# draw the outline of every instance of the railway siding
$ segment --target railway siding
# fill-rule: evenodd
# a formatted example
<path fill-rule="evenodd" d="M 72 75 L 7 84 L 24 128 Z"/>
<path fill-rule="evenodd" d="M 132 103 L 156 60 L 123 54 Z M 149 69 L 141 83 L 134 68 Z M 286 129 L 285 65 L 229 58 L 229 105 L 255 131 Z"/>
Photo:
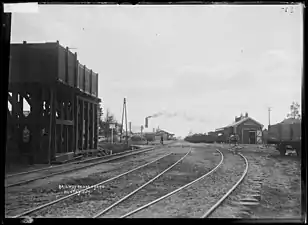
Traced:
<path fill-rule="evenodd" d="M 145 154 L 136 155 L 129 158 L 124 161 L 120 160 L 112 163 L 98 165 L 90 168 L 81 170 L 69 176 L 63 175 L 34 182 L 26 185 L 13 187 L 6 190 L 5 197 L 5 214 L 12 216 L 57 199 L 67 195 L 63 190 L 59 190 L 59 185 L 90 185 L 94 184 L 98 181 L 106 180 L 136 167 L 163 156 L 169 153 L 160 148 L 159 150 L 148 152 Z"/>
<path fill-rule="evenodd" d="M 119 217 L 154 200 L 171 192 L 184 185 L 189 183 L 203 175 L 208 172 L 218 164 L 221 159 L 221 155 L 214 155 L 215 149 L 206 149 L 193 149 L 191 154 L 185 158 L 182 162 L 155 181 L 147 186 L 135 195 L 123 203 L 106 214 L 104 217 Z"/>
<path fill-rule="evenodd" d="M 162 169 L 168 167 L 184 155 L 182 154 L 172 154 L 148 166 L 137 171 L 119 178 L 104 185 L 104 187 L 98 188 L 94 190 L 89 194 L 82 194 L 78 196 L 73 197 L 62 202 L 60 202 L 53 206 L 48 207 L 30 215 L 36 217 L 88 217 L 94 214 L 101 209 L 107 207 L 111 204 L 116 201 L 123 196 L 140 186 L 152 177 L 159 173 Z"/>
<path fill-rule="evenodd" d="M 142 154 L 146 153 L 151 150 L 150 150 L 145 149 L 134 152 L 129 152 L 125 154 L 118 155 L 114 155 L 106 158 L 100 158 L 82 161 L 80 162 L 68 164 L 65 166 L 56 166 L 31 172 L 31 171 L 27 173 L 15 176 L 9 175 L 11 176 L 5 179 L 6 187 L 10 188 L 14 186 L 27 184 L 22 182 L 24 182 L 32 180 L 31 182 L 48 177 L 54 176 L 58 174 L 65 173 L 69 173 L 74 172 L 80 169 L 84 169 L 93 166 L 119 159 L 119 160 L 125 158 L 131 157 L 137 154 Z"/>
<path fill-rule="evenodd" d="M 245 163 L 241 157 L 234 155 L 227 151 L 223 151 L 225 159 L 222 165 L 214 172 L 207 177 L 206 177 L 195 184 L 182 190 L 178 193 L 163 200 L 139 212 L 130 216 L 132 218 L 136 218 L 143 217 L 147 218 L 152 217 L 177 218 L 200 217 L 212 206 L 240 179 L 245 167 Z"/>

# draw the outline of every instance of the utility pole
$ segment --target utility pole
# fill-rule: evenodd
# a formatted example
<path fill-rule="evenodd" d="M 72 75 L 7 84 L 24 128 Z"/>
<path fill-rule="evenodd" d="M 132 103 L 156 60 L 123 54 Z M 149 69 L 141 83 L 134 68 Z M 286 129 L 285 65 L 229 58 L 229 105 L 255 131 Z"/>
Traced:
<path fill-rule="evenodd" d="M 269 125 L 270 127 L 270 117 L 271 107 L 268 107 L 268 113 Z"/>
<path fill-rule="evenodd" d="M 122 143 L 123 129 L 124 125 L 123 127 L 124 114 L 125 100 L 124 98 L 123 108 L 122 115 L 121 126 L 121 130 L 120 143 Z"/>
<path fill-rule="evenodd" d="M 125 117 L 126 131 L 126 143 L 128 146 L 128 136 L 127 121 L 127 113 L 126 102 L 126 98 L 124 98 L 125 112 Z"/>
<path fill-rule="evenodd" d="M 128 135 L 127 120 L 127 115 L 126 102 L 126 98 L 124 98 L 123 106 L 122 119 L 122 123 L 121 127 L 122 125 L 121 133 L 120 142 L 122 142 L 123 128 L 124 115 L 125 113 L 125 120 L 126 136 L 126 144 L 128 144 Z"/>
<path fill-rule="evenodd" d="M 143 130 L 144 128 L 142 124 L 141 126 L 141 135 L 142 137 Z"/>

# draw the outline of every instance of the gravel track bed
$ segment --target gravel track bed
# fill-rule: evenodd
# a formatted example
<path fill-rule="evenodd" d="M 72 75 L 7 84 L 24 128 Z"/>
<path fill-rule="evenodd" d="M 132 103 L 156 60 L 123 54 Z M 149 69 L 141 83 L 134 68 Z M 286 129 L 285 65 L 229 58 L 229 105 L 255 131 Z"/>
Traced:
<path fill-rule="evenodd" d="M 81 194 L 68 199 L 34 213 L 30 214 L 33 217 L 91 217 L 100 210 L 104 209 L 124 196 L 137 188 L 147 181 L 149 180 L 181 158 L 184 154 L 173 154 L 158 161 L 132 173 L 123 176 L 113 181 L 109 182 L 98 188 L 88 193 Z"/>
<path fill-rule="evenodd" d="M 278 152 L 272 148 L 268 149 L 259 149 L 253 146 L 244 146 L 244 148 L 240 151 L 247 159 L 249 163 L 248 173 L 244 180 L 214 213 L 209 218 L 232 218 L 267 219 L 292 219 L 298 221 L 302 218 L 301 205 L 301 176 L 300 159 L 296 157 L 286 157 L 280 156 Z M 245 206 L 237 204 L 244 198 L 251 198 L 258 204 L 253 206 Z"/>
<path fill-rule="evenodd" d="M 151 206 L 146 209 L 131 216 L 133 218 L 145 217 L 152 218 L 160 217 L 167 218 L 189 218 L 200 217 L 222 197 L 238 180 L 244 171 L 245 165 L 244 160 L 239 156 L 234 155 L 226 150 L 222 150 L 224 157 L 224 161 L 218 169 L 210 175 L 197 183 L 189 187 L 182 190 L 178 193 L 167 198 Z"/>
<path fill-rule="evenodd" d="M 49 202 L 65 196 L 69 194 L 71 190 L 67 189 L 66 191 L 60 189 L 58 185 L 83 185 L 82 189 L 86 185 L 93 185 L 103 181 L 137 167 L 141 165 L 154 160 L 168 153 L 164 151 L 156 151 L 146 155 L 140 155 L 132 156 L 129 161 L 119 161 L 111 163 L 111 161 L 108 166 L 102 164 L 102 165 L 90 168 L 92 173 L 87 176 L 85 175 L 80 177 L 72 176 L 64 176 L 60 179 L 50 183 L 43 179 L 41 183 L 42 185 L 29 185 L 18 186 L 6 189 L 5 196 L 5 214 L 9 216 L 15 215 Z M 80 170 L 79 173 L 81 173 L 85 170 Z"/>
<path fill-rule="evenodd" d="M 124 202 L 112 209 L 101 217 L 119 217 L 154 200 L 169 193 L 186 184 L 191 182 L 196 179 L 208 172 L 218 164 L 221 159 L 221 157 L 219 153 L 213 149 L 206 149 L 195 149 L 180 163 L 152 183 L 147 186 L 128 199 Z"/>
<path fill-rule="evenodd" d="M 86 162 L 79 162 L 75 164 L 65 165 L 59 167 L 47 169 L 48 170 L 39 171 L 27 174 L 20 175 L 15 177 L 10 177 L 5 179 L 5 185 L 9 185 L 11 184 L 20 182 L 25 181 L 30 179 L 34 179 L 39 177 L 43 177 L 51 174 L 60 172 L 71 169 L 77 169 L 85 166 L 90 165 L 94 163 L 99 163 L 97 162 L 102 161 L 103 164 L 103 161 L 118 157 L 122 156 L 120 155 L 116 155 L 108 158 L 98 159 L 100 158 L 94 159 L 92 160 L 94 161 Z M 132 157 L 131 155 L 124 158 L 127 158 Z M 123 158 L 118 159 L 120 160 L 125 159 Z M 69 174 L 70 172 L 66 173 Z M 144 153 L 139 153 L 142 154 Z"/>

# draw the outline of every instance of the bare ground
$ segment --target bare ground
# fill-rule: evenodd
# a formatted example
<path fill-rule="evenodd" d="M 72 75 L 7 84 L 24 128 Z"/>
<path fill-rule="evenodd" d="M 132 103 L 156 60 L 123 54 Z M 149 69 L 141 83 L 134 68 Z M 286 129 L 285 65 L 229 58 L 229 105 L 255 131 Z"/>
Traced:
<path fill-rule="evenodd" d="M 267 149 L 258 149 L 257 146 L 246 146 L 241 151 L 243 155 L 247 157 L 250 166 L 249 167 L 248 174 L 241 185 L 233 192 L 231 196 L 227 198 L 223 205 L 216 210 L 211 216 L 212 217 L 236 218 L 275 219 L 294 219 L 299 220 L 301 217 L 301 190 L 300 159 L 297 157 L 280 156 L 278 151 L 274 150 L 273 148 Z M 247 197 L 256 199 L 259 204 L 255 206 L 243 206 L 237 204 L 240 200 Z"/>
<path fill-rule="evenodd" d="M 216 152 L 214 148 L 196 148 L 179 164 L 169 171 L 124 202 L 107 213 L 104 217 L 119 217 L 127 213 L 152 201 L 171 192 L 184 185 L 193 181 L 209 171 L 218 164 L 221 158 L 220 154 Z M 136 217 L 143 217 L 143 212 L 136 214 Z M 162 208 L 158 205 L 157 208 L 161 208 L 162 211 L 165 211 L 165 208 Z M 160 214 L 160 218 L 165 216 Z"/>
<path fill-rule="evenodd" d="M 174 149 L 170 148 L 160 148 L 146 153 L 115 161 L 109 163 L 105 163 L 100 165 L 77 171 L 73 173 L 59 175 L 45 179 L 39 180 L 22 186 L 18 186 L 6 189 L 5 204 L 6 215 L 10 216 L 18 214 L 30 209 L 67 195 L 69 193 L 64 193 L 64 189 L 60 190 L 59 185 L 65 186 L 66 184 L 77 185 L 82 185 L 84 189 L 87 185 L 92 185 L 125 172 L 136 167 L 147 163 L 174 151 Z M 186 151 L 182 150 L 183 152 L 187 152 L 187 148 Z"/>
<path fill-rule="evenodd" d="M 114 155 L 116 156 L 111 156 L 107 158 L 100 159 L 98 158 L 94 158 L 92 162 L 92 160 L 88 162 L 79 162 L 72 164 L 63 165 L 54 167 L 50 167 L 50 168 L 46 170 L 38 171 L 26 174 L 19 175 L 11 177 L 6 178 L 5 181 L 6 185 L 8 185 L 16 183 L 25 181 L 30 179 L 34 179 L 39 177 L 43 177 L 51 174 L 60 172 L 71 169 L 77 169 L 88 165 L 91 166 L 91 164 L 100 162 L 104 163 L 105 160 L 107 160 L 120 156 Z M 146 154 L 146 152 L 144 153 L 139 153 L 142 154 Z M 126 156 L 129 157 L 133 157 L 131 156 Z M 37 165 L 38 169 L 40 168 Z"/>
<path fill-rule="evenodd" d="M 278 218 L 294 218 L 299 219 L 301 216 L 300 159 L 295 157 L 281 157 L 278 152 L 272 149 L 259 149 L 255 146 L 247 145 L 239 151 L 248 158 L 250 167 L 247 175 L 242 184 L 209 217 L 216 218 L 265 218 L 269 219 Z M 244 169 L 244 162 L 239 156 L 233 155 L 224 149 L 226 162 L 224 166 L 208 177 L 172 196 L 132 216 L 133 217 L 199 217 L 236 183 Z M 59 184 L 93 184 L 129 170 L 128 167 L 135 167 L 141 164 L 163 155 L 161 154 L 150 153 L 142 159 L 139 155 L 131 158 L 129 162 L 119 162 L 104 164 L 99 167 L 81 171 L 70 174 L 71 179 L 67 179 L 66 175 L 40 181 L 25 186 L 12 188 L 9 195 L 9 202 L 6 202 L 6 213 L 17 214 L 23 211 L 22 207 L 31 208 L 36 205 L 40 205 L 59 195 L 59 191 L 51 190 L 58 188 Z M 211 164 L 215 161 L 208 155 L 209 162 L 202 161 L 201 156 L 196 153 L 205 149 L 214 148 L 228 149 L 229 145 L 212 144 L 190 144 L 186 142 L 173 143 L 171 148 L 165 148 L 165 152 L 186 153 L 188 149 L 180 146 L 194 147 L 194 154 L 200 157 L 189 157 L 181 164 L 172 169 L 169 174 L 157 180 L 157 186 L 149 186 L 148 192 L 141 196 L 141 191 L 127 200 L 126 204 L 122 203 L 116 211 L 111 211 L 105 216 L 109 217 L 120 216 L 125 212 L 136 208 L 189 182 L 186 178 L 191 174 L 194 179 Z M 79 196 L 80 201 L 77 205 L 73 202 L 70 207 L 65 206 L 68 212 L 59 207 L 59 216 L 53 210 L 52 215 L 46 212 L 45 216 L 67 217 L 79 217 L 88 216 L 119 198 L 112 190 L 117 190 L 123 196 L 121 191 L 126 190 L 128 180 L 135 182 L 143 179 L 135 175 L 124 182 L 122 179 L 122 190 L 112 185 L 109 191 L 109 203 L 101 199 L 101 195 L 85 201 L 84 197 Z M 258 195 L 262 196 L 257 206 L 244 206 L 237 203 L 246 197 L 258 199 Z M 90 212 L 84 212 L 84 207 L 88 208 Z M 94 192 L 101 193 L 98 189 Z M 188 163 L 189 158 L 193 161 Z"/>
<path fill-rule="evenodd" d="M 189 218 L 200 217 L 207 210 L 235 184 L 241 175 L 244 169 L 244 161 L 238 156 L 236 156 L 227 151 L 223 151 L 225 160 L 222 165 L 217 170 L 207 177 L 206 177 L 193 185 L 184 189 L 177 193 L 131 216 L 132 218 L 143 217 L 183 218 Z M 215 165 L 220 161 L 221 160 L 217 160 Z M 213 164 L 212 167 L 215 167 Z"/>
<path fill-rule="evenodd" d="M 132 173 L 126 175 L 108 183 L 101 187 L 94 190 L 89 194 L 82 194 L 78 196 L 73 197 L 48 208 L 39 211 L 39 212 L 31 214 L 31 216 L 36 217 L 91 217 L 96 213 L 112 204 L 124 196 L 136 189 L 143 184 L 174 163 L 181 158 L 185 154 L 172 154 L 152 164 Z M 79 179 L 75 182 L 80 183 L 86 184 L 87 180 L 83 181 Z M 94 175 L 92 179 L 95 179 Z M 97 179 L 96 183 L 99 181 Z"/>
<path fill-rule="evenodd" d="M 170 152 L 162 148 L 156 150 L 136 155 L 124 159 L 102 164 L 91 167 L 67 174 L 63 174 L 36 181 L 20 186 L 6 188 L 5 193 L 5 209 L 6 215 L 15 215 L 48 202 L 60 198 L 70 193 L 64 193 L 64 190 L 59 190 L 59 185 L 65 185 L 77 180 L 83 180 L 83 182 L 87 179 L 89 180 L 84 184 L 80 182 L 77 184 L 87 185 L 92 185 L 125 172 L 131 169 L 156 159 Z M 93 176 L 96 177 L 94 180 Z"/>

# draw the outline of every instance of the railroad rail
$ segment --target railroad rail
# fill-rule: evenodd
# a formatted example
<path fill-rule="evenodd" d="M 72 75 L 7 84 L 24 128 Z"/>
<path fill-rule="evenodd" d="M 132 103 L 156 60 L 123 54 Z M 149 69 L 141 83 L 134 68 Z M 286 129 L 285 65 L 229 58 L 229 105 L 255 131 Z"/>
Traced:
<path fill-rule="evenodd" d="M 129 151 L 124 151 L 122 152 L 109 155 L 105 155 L 101 157 L 94 157 L 92 158 L 79 161 L 74 161 L 72 162 L 59 165 L 51 166 L 46 167 L 32 170 L 18 173 L 9 174 L 4 178 L 8 178 L 23 175 L 46 170 L 51 169 L 68 166 L 69 165 L 77 164 L 87 162 L 103 159 L 108 158 L 112 156 L 125 154 L 126 153 L 132 152 L 135 150 L 127 150 Z"/>
<path fill-rule="evenodd" d="M 223 153 L 217 149 L 216 149 L 221 155 L 221 160 L 217 166 L 210 171 L 204 175 L 189 183 L 159 198 L 136 209 L 131 211 L 120 217 L 121 218 L 125 218 L 145 209 L 146 208 L 159 202 L 165 199 L 190 186 L 203 179 L 212 173 L 220 167 L 223 162 L 224 158 Z M 248 170 L 248 165 L 249 167 L 248 161 L 245 156 L 244 157 L 241 153 L 237 153 L 245 160 L 246 167 L 241 177 L 237 182 L 223 197 L 218 200 L 216 204 L 212 206 L 209 210 L 202 215 L 201 218 L 205 218 L 207 217 L 215 211 L 222 203 L 235 189 L 243 180 L 247 174 Z"/>
<path fill-rule="evenodd" d="M 98 213 L 91 218 L 97 218 L 106 213 L 119 204 L 123 202 L 130 197 L 157 179 L 181 162 L 190 152 L 191 154 L 192 149 L 190 148 L 189 150 L 184 156 L 169 167 L 150 180 L 138 188 L 133 191 L 116 202 L 110 206 L 103 210 Z"/>
<path fill-rule="evenodd" d="M 123 176 L 131 173 L 135 171 L 145 167 L 166 157 L 172 154 L 173 153 L 169 153 L 165 155 L 164 155 L 161 157 L 152 161 L 142 165 L 123 173 L 108 179 L 96 184 L 86 188 L 80 190 L 63 197 L 50 202 L 37 207 L 29 210 L 20 214 L 13 216 L 13 218 L 20 218 L 20 217 L 28 215 L 42 209 L 55 204 L 59 202 L 63 201 L 69 198 L 80 194 L 81 193 L 85 192 L 88 190 L 93 189 L 101 185 L 105 184 Z"/>
<path fill-rule="evenodd" d="M 237 182 L 223 197 L 218 200 L 216 204 L 211 207 L 208 211 L 201 216 L 201 218 L 205 218 L 207 217 L 215 211 L 223 202 L 239 185 L 243 180 L 247 174 L 249 165 L 247 158 L 240 153 L 238 153 L 245 161 L 246 166 L 244 171 L 241 177 Z"/>
<path fill-rule="evenodd" d="M 119 218 L 125 218 L 138 212 L 156 203 L 165 199 L 170 196 L 171 196 L 188 187 L 203 179 L 211 174 L 215 171 L 220 167 L 224 160 L 224 156 L 222 152 L 217 149 L 216 149 L 220 154 L 221 155 L 221 159 L 217 166 L 205 174 L 198 178 L 185 185 L 184 185 L 169 193 L 156 199 L 151 202 L 144 205 L 130 212 L 129 212 Z"/>
<path fill-rule="evenodd" d="M 170 153 L 155 160 L 145 164 L 121 174 L 106 180 L 87 188 L 81 190 L 61 198 L 38 207 L 15 216 L 12 218 L 18 218 L 29 214 L 49 206 L 66 199 L 79 194 L 88 190 L 116 179 L 140 169 L 157 161 L 174 153 Z M 138 212 L 168 197 L 173 195 L 186 188 L 200 181 L 208 176 L 218 169 L 222 164 L 224 160 L 224 156 L 222 152 L 217 149 L 215 150 L 220 153 L 221 159 L 219 163 L 215 167 L 205 174 L 189 183 L 184 185 L 169 193 L 161 197 L 157 198 L 157 199 L 130 212 L 129 212 L 119 218 L 125 218 Z M 144 184 L 130 193 L 123 197 L 119 200 L 103 210 L 95 214 L 92 218 L 98 218 L 112 209 L 148 185 L 153 182 L 175 166 L 183 160 L 192 150 L 191 147 L 188 152 L 180 159 L 166 169 Z M 240 184 L 243 180 L 247 174 L 249 165 L 247 158 L 240 153 L 236 154 L 240 156 L 244 159 L 246 165 L 245 169 L 241 177 L 237 182 L 226 194 L 222 197 L 208 210 L 200 218 L 205 218 L 212 214 L 223 202 Z"/>
<path fill-rule="evenodd" d="M 52 173 L 45 175 L 22 181 L 6 185 L 5 188 L 7 188 L 24 184 L 41 179 L 46 179 L 44 178 L 51 177 L 57 175 L 66 173 L 90 167 L 100 164 L 112 161 L 129 156 L 133 155 L 138 154 L 149 151 L 154 149 L 153 146 L 152 148 L 144 149 L 139 151 L 135 151 L 127 154 L 121 154 L 120 156 L 107 158 L 106 160 L 101 161 L 82 166 L 77 168 L 73 168 L 65 170 L 58 172 Z M 44 169 L 46 168 L 41 169 L 41 171 L 50 169 L 55 168 L 59 168 L 57 167 L 53 167 Z M 33 172 L 29 171 L 28 174 L 33 173 Z M 40 171 L 38 170 L 34 171 L 36 172 Z M 112 155 L 115 156 L 115 155 L 116 154 Z"/>

